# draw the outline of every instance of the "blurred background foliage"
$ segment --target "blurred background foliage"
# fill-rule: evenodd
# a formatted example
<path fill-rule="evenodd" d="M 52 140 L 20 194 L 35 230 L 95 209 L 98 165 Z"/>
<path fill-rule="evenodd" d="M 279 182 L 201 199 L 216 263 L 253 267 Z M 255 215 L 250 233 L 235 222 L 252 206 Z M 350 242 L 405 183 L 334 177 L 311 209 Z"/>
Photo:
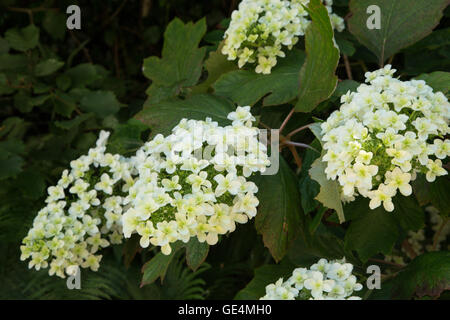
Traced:
<path fill-rule="evenodd" d="M 156 254 L 156 250 L 139 251 L 134 241 L 105 250 L 100 272 L 93 273 L 82 269 L 82 290 L 68 290 L 64 279 L 48 276 L 47 270 L 38 271 L 28 270 L 27 263 L 21 262 L 19 246 L 37 212 L 42 206 L 47 187 L 52 186 L 71 160 L 85 153 L 94 143 L 100 129 L 113 130 L 109 150 L 126 155 L 134 153 L 148 137 L 151 129 L 132 117 L 143 108 L 149 83 L 142 73 L 143 60 L 150 56 L 160 56 L 165 27 L 175 16 L 186 22 L 206 18 L 208 31 L 201 44 L 207 47 L 207 52 L 215 51 L 228 24 L 228 18 L 238 4 L 239 0 L 206 0 L 200 1 L 170 0 L 38 1 L 0 0 L 0 295 L 2 299 L 102 298 L 159 299 L 217 299 L 232 298 L 254 277 L 254 269 L 273 260 L 251 223 L 243 225 L 230 237 L 226 237 L 216 246 L 210 249 L 207 262 L 195 271 L 188 269 L 184 261 L 184 253 L 177 254 L 167 269 L 164 279 L 140 288 L 141 266 Z M 410 77 L 439 70 L 450 70 L 450 12 L 448 8 L 436 31 L 419 42 L 395 55 L 390 62 L 400 67 L 401 74 Z M 341 82 L 332 97 L 317 108 L 312 115 L 295 114 L 293 123 L 297 126 L 311 122 L 311 116 L 324 117 L 337 105 L 339 95 L 362 82 L 365 71 L 377 68 L 377 58 L 346 31 L 335 36 L 341 52 L 348 57 L 353 71 L 353 79 Z M 261 119 L 271 127 L 278 127 L 290 109 L 286 106 L 267 108 Z M 81 7 L 81 30 L 67 30 L 66 25 L 66 7 L 74 3 Z M 334 11 L 342 16 L 348 16 L 348 0 L 334 0 Z M 301 180 L 313 160 L 312 155 L 306 155 L 305 168 L 300 175 Z M 343 61 L 338 67 L 339 78 L 347 78 Z M 311 139 L 311 133 L 298 133 L 298 139 Z M 293 159 L 286 153 L 287 160 L 293 163 Z M 316 206 L 315 202 L 301 206 Z"/>

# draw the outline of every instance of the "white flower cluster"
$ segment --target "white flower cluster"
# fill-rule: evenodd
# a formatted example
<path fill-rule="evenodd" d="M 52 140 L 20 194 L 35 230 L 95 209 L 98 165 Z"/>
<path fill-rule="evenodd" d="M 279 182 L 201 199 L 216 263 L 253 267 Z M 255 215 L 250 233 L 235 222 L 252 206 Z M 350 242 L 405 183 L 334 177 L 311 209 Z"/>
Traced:
<path fill-rule="evenodd" d="M 362 289 L 362 285 L 357 283 L 357 279 L 352 273 L 353 269 L 353 265 L 345 262 L 345 257 L 341 260 L 328 261 L 325 259 L 321 259 L 309 268 L 298 268 L 294 270 L 290 278 L 285 283 L 281 277 L 276 283 L 266 286 L 266 295 L 259 299 L 261 300 L 359 300 L 361 297 L 352 296 L 354 291 L 358 291 Z"/>
<path fill-rule="evenodd" d="M 140 236 L 140 245 L 145 248 L 150 244 L 161 247 L 162 252 L 167 255 L 171 252 L 171 243 L 180 240 L 186 243 L 193 235 L 201 242 L 205 241 L 211 245 L 217 243 L 219 235 L 234 231 L 236 223 L 245 223 L 256 215 L 256 208 L 259 202 L 255 195 L 258 190 L 257 186 L 245 178 L 256 172 L 264 172 L 269 163 L 266 146 L 259 142 L 257 137 L 259 130 L 251 125 L 255 119 L 251 114 L 248 107 L 239 107 L 228 115 L 228 119 L 232 120 L 232 126 L 222 127 L 208 118 L 204 121 L 182 119 L 169 136 L 157 135 L 140 149 L 132 160 L 137 170 L 138 178 L 125 199 L 125 203 L 130 203 L 131 207 L 123 216 L 123 235 L 128 238 L 136 231 Z"/>
<path fill-rule="evenodd" d="M 239 68 L 243 67 L 246 63 L 257 63 L 255 71 L 258 73 L 269 74 L 277 62 L 277 57 L 285 57 L 284 47 L 290 50 L 298 41 L 300 36 L 303 36 L 309 23 L 308 14 L 304 7 L 308 5 L 309 0 L 244 0 L 239 4 L 239 8 L 232 13 L 231 20 L 229 27 L 224 34 L 225 42 L 222 48 L 222 53 L 228 56 L 228 60 L 233 60 L 238 59 L 238 64 Z M 339 31 L 343 30 L 345 26 L 342 18 L 332 12 L 332 0 L 325 0 L 324 2 L 329 13 L 332 26 Z"/>
<path fill-rule="evenodd" d="M 75 265 L 97 271 L 102 255 L 98 254 L 99 249 L 114 244 L 121 243 L 123 238 L 121 224 L 121 219 L 124 208 L 124 200 L 129 188 L 134 182 L 131 172 L 129 161 L 121 156 L 105 153 L 106 143 L 109 136 L 108 132 L 102 131 L 95 147 L 90 149 L 88 154 L 70 162 L 71 170 L 65 170 L 57 184 L 48 188 L 47 205 L 39 211 L 28 234 L 23 240 L 21 261 L 31 258 L 29 268 L 33 267 L 37 270 L 50 266 L 49 273 L 63 278 Z"/>
<path fill-rule="evenodd" d="M 326 174 L 328 179 L 337 180 L 342 188 L 342 200 L 351 201 L 359 194 L 370 199 L 370 208 L 374 209 L 383 204 L 386 211 L 393 211 L 394 207 L 392 199 L 398 191 L 407 197 L 412 191 L 410 182 L 415 179 L 417 173 L 424 173 L 428 182 L 433 182 L 437 176 L 447 175 L 447 171 L 442 166 L 442 162 L 450 153 L 450 140 L 444 138 L 449 132 L 450 103 L 442 92 L 435 92 L 422 80 L 401 81 L 393 77 L 395 70 L 389 64 L 384 67 L 374 72 L 366 72 L 366 81 L 370 84 L 361 84 L 355 92 L 349 92 L 341 97 L 341 108 L 331 114 L 327 121 L 321 125 L 323 137 L 325 154 L 323 160 L 327 162 Z"/>

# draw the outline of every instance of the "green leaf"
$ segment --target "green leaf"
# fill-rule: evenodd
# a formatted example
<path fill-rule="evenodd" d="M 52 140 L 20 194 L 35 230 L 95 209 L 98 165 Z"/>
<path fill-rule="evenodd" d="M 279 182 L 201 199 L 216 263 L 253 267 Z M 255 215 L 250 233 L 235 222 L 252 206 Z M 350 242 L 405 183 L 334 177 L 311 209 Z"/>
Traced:
<path fill-rule="evenodd" d="M 408 230 L 417 231 L 425 226 L 425 214 L 423 209 L 419 205 L 417 201 L 413 195 L 406 197 L 398 193 L 393 199 L 395 210 L 391 213 L 394 217 L 400 226 L 404 231 L 410 231 Z"/>
<path fill-rule="evenodd" d="M 255 226 L 258 233 L 262 234 L 264 244 L 269 250 L 273 258 L 277 261 L 281 260 L 294 240 L 298 237 L 301 232 L 301 228 L 304 224 L 304 214 L 301 209 L 300 196 L 298 189 L 298 181 L 296 176 L 284 159 L 280 155 L 280 164 L 278 172 L 274 175 L 261 175 L 254 178 L 259 190 L 258 195 L 259 202 L 258 211 L 255 221 Z"/>
<path fill-rule="evenodd" d="M 9 139 L 4 141 L 0 141 L 0 159 L 4 159 L 10 156 L 15 155 L 23 155 L 25 152 L 25 146 L 23 142 L 19 140 L 15 139 Z"/>
<path fill-rule="evenodd" d="M 221 53 L 222 44 L 216 51 L 210 53 L 208 58 L 205 62 L 205 67 L 208 73 L 208 76 L 206 80 L 198 85 L 192 88 L 192 93 L 206 93 L 210 87 L 210 86 L 214 84 L 220 76 L 229 72 L 237 69 L 236 63 L 228 60 L 226 56 Z"/>
<path fill-rule="evenodd" d="M 99 73 L 95 65 L 88 63 L 84 63 L 76 66 L 66 71 L 66 75 L 70 77 L 72 81 L 72 87 L 75 88 L 84 87 L 90 85 L 103 77 Z"/>
<path fill-rule="evenodd" d="M 336 87 L 338 79 L 335 74 L 339 59 L 339 50 L 335 44 L 333 31 L 327 10 L 320 0 L 311 0 L 307 9 L 312 20 L 305 33 L 306 60 L 300 71 L 300 91 L 298 95 L 298 101 L 295 107 L 296 111 L 305 112 L 310 112 L 321 102 L 330 97 Z"/>
<path fill-rule="evenodd" d="M 443 10 L 448 4 L 448 0 L 435 0 L 433 1 L 425 0 L 353 0 L 350 3 L 350 10 L 352 15 L 348 22 L 349 30 L 359 41 L 377 56 L 381 65 L 390 57 L 402 49 L 418 41 L 431 33 L 432 29 L 438 24 L 443 15 Z M 370 5 L 376 5 L 380 8 L 381 20 L 381 29 L 367 29 L 367 21 L 370 15 L 365 12 Z"/>
<path fill-rule="evenodd" d="M 435 30 L 429 35 L 423 39 L 408 48 L 408 52 L 423 52 L 423 50 L 436 50 L 443 47 L 450 45 L 450 28 L 446 28 L 444 29 L 439 29 Z"/>
<path fill-rule="evenodd" d="M 399 236 L 399 231 L 396 220 L 393 213 L 387 212 L 381 207 L 372 210 L 367 206 L 366 210 L 361 210 L 357 213 L 358 217 L 352 221 L 345 235 L 345 248 L 348 250 L 355 250 L 358 254 L 359 258 L 364 262 L 373 256 L 378 253 L 390 254 L 394 245 L 394 244 Z"/>
<path fill-rule="evenodd" d="M 10 47 L 8 43 L 4 38 L 0 37 L 0 54 L 4 54 L 9 52 Z"/>
<path fill-rule="evenodd" d="M 344 223 L 345 219 L 344 213 L 342 205 L 339 185 L 337 181 L 333 180 L 328 180 L 325 173 L 326 163 L 322 161 L 322 156 L 314 161 L 309 172 L 312 179 L 316 181 L 320 184 L 320 190 L 319 194 L 314 198 L 321 202 L 325 206 L 332 209 L 336 210 L 340 223 Z"/>
<path fill-rule="evenodd" d="M 64 65 L 64 62 L 56 60 L 51 58 L 40 62 L 36 65 L 34 72 L 37 77 L 46 76 L 51 74 L 55 72 L 59 69 Z"/>
<path fill-rule="evenodd" d="M 351 56 L 355 53 L 356 49 L 353 43 L 347 39 L 341 34 L 343 33 L 336 33 L 335 35 L 335 39 L 341 53 L 350 57 Z"/>
<path fill-rule="evenodd" d="M 13 138 L 21 139 L 26 130 L 27 125 L 25 121 L 22 119 L 18 117 L 10 117 L 6 119 L 5 119 L 0 126 L 0 138 L 5 137 L 15 139 Z"/>
<path fill-rule="evenodd" d="M 321 123 L 316 122 L 309 126 L 309 128 L 316 138 L 317 138 L 321 145 L 322 145 L 322 134 Z"/>
<path fill-rule="evenodd" d="M 331 227 L 325 227 L 322 223 L 318 227 L 316 232 L 312 233 L 306 233 L 305 238 L 298 238 L 293 244 L 287 255 L 290 261 L 300 266 L 309 266 L 321 258 L 332 259 L 342 259 L 342 257 L 346 257 L 347 261 L 357 261 L 349 251 L 344 248 L 344 241 L 333 233 Z"/>
<path fill-rule="evenodd" d="M 196 84 L 201 74 L 202 68 L 202 62 L 207 49 L 197 47 L 206 31 L 206 23 L 204 18 L 195 24 L 191 22 L 184 24 L 180 19 L 176 18 L 168 25 L 164 35 L 164 44 L 162 52 L 162 59 L 154 56 L 144 59 L 143 72 L 146 77 L 152 80 L 154 84 L 162 86 L 172 86 L 176 84 L 183 87 L 188 87 Z"/>
<path fill-rule="evenodd" d="M 283 278 L 285 281 L 291 275 L 295 267 L 295 266 L 285 260 L 283 260 L 280 264 L 276 265 L 264 265 L 256 269 L 255 270 L 254 278 L 249 282 L 245 288 L 238 292 L 234 299 L 239 300 L 258 300 L 266 294 L 265 287 L 270 284 L 276 282 L 279 278 Z"/>
<path fill-rule="evenodd" d="M 177 253 L 178 250 L 185 246 L 179 241 L 172 244 L 171 243 L 172 251 L 170 255 L 165 255 L 161 252 L 157 253 L 152 259 L 143 265 L 142 269 L 143 277 L 142 275 L 141 288 L 145 285 L 153 283 L 158 277 L 163 281 L 168 268 L 171 262 Z"/>
<path fill-rule="evenodd" d="M 20 51 L 26 51 L 33 48 L 37 46 L 39 42 L 39 28 L 32 24 L 22 29 L 16 28 L 10 29 L 5 32 L 5 38 L 8 42 L 11 48 Z"/>
<path fill-rule="evenodd" d="M 253 105 L 264 97 L 263 105 L 267 106 L 283 104 L 295 99 L 298 92 L 299 84 L 298 74 L 305 58 L 305 54 L 299 50 L 293 50 L 288 52 L 285 58 L 280 59 L 276 67 L 272 70 L 271 74 L 265 75 L 255 73 L 253 70 L 240 70 L 229 72 L 223 75 L 217 80 L 213 86 L 216 94 L 230 98 L 239 105 Z"/>
<path fill-rule="evenodd" d="M 14 95 L 14 106 L 18 109 L 23 113 L 27 113 L 31 112 L 34 106 L 38 106 L 43 104 L 46 100 L 50 98 L 50 95 L 31 96 L 26 93 L 23 91 L 19 91 L 18 93 Z"/>
<path fill-rule="evenodd" d="M 118 112 L 121 106 L 114 93 L 110 91 L 102 91 L 93 91 L 88 93 L 81 99 L 80 104 L 80 109 L 86 112 L 92 112 L 96 114 L 101 117 L 105 117 L 109 115 L 114 114 Z"/>
<path fill-rule="evenodd" d="M 400 272 L 392 281 L 391 292 L 391 299 L 410 299 L 415 296 L 422 297 L 427 296 L 435 298 L 439 297 L 443 291 L 450 290 L 450 251 L 441 251 L 439 252 L 431 252 L 425 253 L 417 257 L 403 269 Z"/>
<path fill-rule="evenodd" d="M 148 97 L 144 104 L 144 108 L 158 103 L 165 100 L 178 96 L 180 93 L 180 88 L 176 87 L 177 86 L 171 87 L 159 86 L 155 84 L 152 84 L 146 91 L 146 95 L 147 93 Z"/>
<path fill-rule="evenodd" d="M 46 11 L 44 19 L 42 23 L 44 29 L 53 39 L 58 40 L 62 40 L 64 37 L 67 29 L 66 25 L 66 21 L 67 17 L 66 15 L 60 12 L 56 12 L 52 10 Z"/>
<path fill-rule="evenodd" d="M 9 83 L 8 79 L 5 74 L 1 73 L 0 74 L 0 95 L 5 95 L 13 93 L 16 90 L 10 86 Z"/>
<path fill-rule="evenodd" d="M 445 72 L 438 71 L 427 74 L 424 74 L 420 75 L 414 79 L 420 80 L 424 80 L 429 86 L 433 88 L 434 92 L 440 91 L 441 92 L 448 97 L 449 96 L 450 86 L 450 72 Z"/>
<path fill-rule="evenodd" d="M 16 182 L 16 186 L 20 189 L 21 193 L 27 198 L 34 199 L 38 199 L 43 196 L 46 187 L 45 178 L 38 172 L 34 169 L 30 169 L 22 172 L 18 175 Z"/>
<path fill-rule="evenodd" d="M 349 91 L 354 92 L 356 92 L 358 87 L 359 87 L 360 83 L 356 81 L 347 79 L 340 82 L 338 84 L 335 91 L 334 91 L 333 95 L 332 95 L 335 101 L 337 100 L 339 101 L 341 96 L 345 94 Z"/>
<path fill-rule="evenodd" d="M 7 158 L 0 158 L 0 180 L 15 176 L 16 175 L 22 171 L 22 167 L 24 163 L 23 159 L 19 156 L 15 155 Z"/>
<path fill-rule="evenodd" d="M 0 71 L 10 71 L 25 70 L 25 69 L 27 65 L 27 59 L 25 55 L 21 54 L 0 54 Z"/>
<path fill-rule="evenodd" d="M 186 261 L 188 266 L 195 272 L 201 264 L 205 261 L 209 251 L 209 246 L 206 242 L 200 243 L 196 237 L 192 237 L 186 245 Z"/>
<path fill-rule="evenodd" d="M 108 142 L 108 152 L 121 154 L 125 155 L 129 153 L 135 154 L 136 150 L 140 148 L 143 143 L 141 139 L 141 133 L 148 129 L 148 126 L 134 118 L 132 118 L 126 122 L 128 123 L 118 125 L 115 129 Z"/>
<path fill-rule="evenodd" d="M 438 177 L 434 182 L 430 183 L 425 179 L 424 175 L 418 175 L 417 179 L 413 183 L 413 191 L 417 198 L 420 205 L 423 206 L 429 204 L 431 204 L 435 207 L 440 211 L 440 215 L 445 216 L 450 216 L 450 198 L 448 195 L 450 188 L 450 179 L 446 176 Z"/>
<path fill-rule="evenodd" d="M 305 215 L 313 211 L 319 206 L 319 202 L 313 198 L 319 193 L 320 189 L 320 185 L 316 181 L 312 180 L 308 172 L 311 167 L 312 163 L 321 155 L 315 151 L 311 149 L 307 149 L 303 158 L 302 170 L 301 170 L 299 178 L 299 189 L 302 196 L 301 198 L 301 202 Z M 315 148 L 320 148 L 320 144 L 317 139 L 310 145 Z"/>
<path fill-rule="evenodd" d="M 64 121 L 54 121 L 55 126 L 65 130 L 72 130 L 78 127 L 80 124 L 94 116 L 92 113 L 85 113 L 87 114 L 82 114 L 78 116 L 73 119 Z"/>
<path fill-rule="evenodd" d="M 210 117 L 215 121 L 222 125 L 228 125 L 231 123 L 227 118 L 228 113 L 235 109 L 234 105 L 229 101 L 225 99 L 208 94 L 194 95 L 184 100 L 176 98 L 169 99 L 153 105 L 146 106 L 134 117 L 152 128 L 152 135 L 158 133 L 169 134 L 174 126 L 183 118 L 199 120 L 205 120 L 206 117 Z"/>
<path fill-rule="evenodd" d="M 59 90 L 56 90 L 52 97 L 52 102 L 54 106 L 54 111 L 57 113 L 62 115 L 66 117 L 70 117 L 73 111 L 75 110 L 76 106 L 76 99 L 70 95 L 66 93 Z"/>
<path fill-rule="evenodd" d="M 130 267 L 131 263 L 138 252 L 142 251 L 142 247 L 140 245 L 140 236 L 136 233 L 131 236 L 131 238 L 126 241 L 123 247 L 123 255 L 124 265 L 128 268 Z"/>
<path fill-rule="evenodd" d="M 60 74 L 56 79 L 56 83 L 57 87 L 63 91 L 65 91 L 69 89 L 71 85 L 72 81 L 72 80 L 69 76 L 65 74 Z"/>

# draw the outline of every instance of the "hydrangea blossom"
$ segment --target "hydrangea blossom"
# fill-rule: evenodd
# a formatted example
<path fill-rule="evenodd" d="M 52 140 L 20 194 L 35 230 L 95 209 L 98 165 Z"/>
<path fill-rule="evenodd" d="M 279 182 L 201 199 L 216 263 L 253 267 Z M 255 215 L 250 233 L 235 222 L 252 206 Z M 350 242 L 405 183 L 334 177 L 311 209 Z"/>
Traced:
<path fill-rule="evenodd" d="M 402 81 L 393 77 L 396 70 L 387 65 L 377 71 L 365 73 L 367 84 L 361 84 L 355 92 L 349 92 L 341 97 L 341 110 L 334 111 L 327 120 L 321 125 L 323 137 L 325 154 L 322 160 L 327 162 L 326 173 L 328 179 L 337 180 L 341 187 L 343 201 L 352 201 L 358 194 L 370 199 L 370 208 L 375 209 L 382 204 L 385 210 L 393 211 L 394 207 L 392 199 L 398 192 L 406 196 L 412 193 L 411 183 L 415 178 L 417 173 L 424 173 L 428 182 L 433 182 L 437 176 L 447 175 L 447 171 L 442 166 L 442 160 L 450 154 L 450 140 L 444 138 L 449 132 L 450 103 L 442 92 L 435 92 L 422 80 Z"/>
<path fill-rule="evenodd" d="M 304 6 L 308 6 L 309 0 L 244 0 L 239 4 L 239 8 L 232 13 L 229 27 L 224 34 L 225 42 L 222 48 L 222 53 L 228 56 L 229 61 L 238 59 L 238 65 L 241 69 L 246 63 L 252 63 L 256 64 L 256 73 L 269 74 L 277 62 L 277 57 L 284 57 L 286 47 L 289 51 L 298 41 L 300 36 L 303 36 L 309 23 L 308 14 Z M 324 3 L 329 13 L 332 26 L 339 31 L 343 30 L 345 26 L 342 18 L 332 12 L 332 0 L 326 0 Z"/>
<path fill-rule="evenodd" d="M 38 269 L 50 267 L 49 274 L 65 278 L 65 270 L 69 275 L 76 265 L 96 271 L 99 267 L 99 263 L 103 255 L 97 253 L 102 248 L 115 244 L 121 243 L 123 238 L 121 223 L 121 219 L 124 208 L 124 200 L 129 188 L 134 182 L 131 172 L 129 160 L 120 156 L 104 152 L 109 133 L 102 131 L 95 147 L 90 149 L 88 154 L 70 162 L 71 170 L 64 170 L 61 177 L 56 186 L 48 187 L 47 205 L 39 211 L 28 234 L 23 240 L 21 261 L 31 258 L 28 267 Z"/>
<path fill-rule="evenodd" d="M 257 172 L 263 172 L 270 163 L 267 156 L 267 148 L 257 139 L 258 129 L 252 126 L 253 117 L 248 107 L 239 107 L 228 115 L 233 125 L 222 127 L 208 118 L 204 121 L 183 119 L 173 129 L 171 134 L 166 137 L 159 134 L 143 146 L 132 159 L 137 172 L 138 178 L 125 199 L 131 206 L 123 216 L 123 229 L 126 239 L 136 232 L 140 235 L 140 245 L 147 248 L 150 244 L 160 247 L 164 254 L 171 254 L 171 243 L 180 240 L 186 243 L 192 237 L 197 237 L 199 241 L 214 245 L 218 240 L 218 236 L 235 230 L 236 223 L 245 223 L 256 215 L 256 208 L 259 202 L 255 195 L 258 190 L 257 186 L 246 178 Z"/>
<path fill-rule="evenodd" d="M 266 295 L 259 300 L 305 300 L 309 299 L 314 300 L 352 300 L 361 298 L 352 295 L 354 291 L 358 291 L 362 289 L 362 285 L 358 283 L 356 278 L 352 273 L 353 265 L 345 262 L 345 257 L 341 260 L 328 261 L 325 259 L 321 259 L 309 268 L 296 268 L 289 279 L 285 283 L 281 277 L 276 283 L 266 286 Z"/>

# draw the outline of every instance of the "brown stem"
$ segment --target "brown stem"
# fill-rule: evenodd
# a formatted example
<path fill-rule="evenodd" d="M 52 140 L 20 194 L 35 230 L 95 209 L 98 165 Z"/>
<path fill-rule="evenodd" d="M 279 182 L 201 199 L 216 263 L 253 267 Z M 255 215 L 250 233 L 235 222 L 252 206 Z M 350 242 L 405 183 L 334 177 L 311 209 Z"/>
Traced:
<path fill-rule="evenodd" d="M 290 146 L 298 147 L 307 148 L 311 149 L 319 153 L 319 151 L 307 144 L 296 142 L 294 142 L 289 140 L 285 140 L 281 143 Z"/>
<path fill-rule="evenodd" d="M 442 221 L 441 225 L 438 230 L 434 236 L 432 248 L 432 251 L 435 251 L 438 243 L 438 240 L 442 231 L 447 223 L 449 219 L 450 218 L 446 218 Z"/>
<path fill-rule="evenodd" d="M 114 60 L 116 72 L 116 77 L 119 78 L 121 77 L 120 61 L 119 58 L 119 46 L 117 38 L 114 44 Z"/>
<path fill-rule="evenodd" d="M 295 161 L 298 168 L 299 169 L 301 169 L 302 165 L 302 160 L 298 154 L 297 151 L 293 145 L 288 145 L 288 147 L 291 152 L 293 156 Z"/>
<path fill-rule="evenodd" d="M 295 107 L 293 108 L 292 109 L 284 120 L 279 129 L 280 134 L 284 128 L 289 120 L 292 116 L 295 110 Z"/>
<path fill-rule="evenodd" d="M 286 135 L 286 138 L 290 139 L 293 135 L 305 129 L 310 127 L 313 123 L 306 125 L 296 129 L 292 131 Z"/>
<path fill-rule="evenodd" d="M 89 52 L 86 47 L 83 47 L 83 53 L 88 61 L 93 64 L 93 60 L 92 60 L 90 55 Z M 71 36 L 80 47 L 81 43 L 72 30 L 69 30 L 69 33 Z"/>
<path fill-rule="evenodd" d="M 385 260 L 370 258 L 372 259 L 368 259 L 371 261 L 383 264 L 385 264 L 397 267 L 398 268 L 402 268 L 406 266 L 404 265 L 398 264 L 393 262 L 385 261 Z"/>
<path fill-rule="evenodd" d="M 348 57 L 344 53 L 343 57 L 346 71 L 348 79 L 353 80 L 353 78 L 351 68 Z"/>
<path fill-rule="evenodd" d="M 364 71 L 364 72 L 368 72 L 368 69 L 364 61 L 362 60 L 360 60 L 358 61 L 360 65 Z"/>
<path fill-rule="evenodd" d="M 411 259 L 414 259 L 417 255 L 416 253 L 410 244 L 407 240 L 406 238 L 402 243 L 402 247 L 406 252 Z"/>
<path fill-rule="evenodd" d="M 103 29 L 111 23 L 117 15 L 118 15 L 125 5 L 127 1 L 128 0 L 123 0 L 121 4 L 119 6 L 114 12 L 104 23 L 102 27 Z"/>
<path fill-rule="evenodd" d="M 395 56 L 395 54 L 391 56 L 388 61 L 388 64 L 392 64 L 393 60 Z"/>
<path fill-rule="evenodd" d="M 142 1 L 141 12 L 141 17 L 146 18 L 149 14 L 152 5 L 152 1 L 150 0 L 144 0 Z"/>

